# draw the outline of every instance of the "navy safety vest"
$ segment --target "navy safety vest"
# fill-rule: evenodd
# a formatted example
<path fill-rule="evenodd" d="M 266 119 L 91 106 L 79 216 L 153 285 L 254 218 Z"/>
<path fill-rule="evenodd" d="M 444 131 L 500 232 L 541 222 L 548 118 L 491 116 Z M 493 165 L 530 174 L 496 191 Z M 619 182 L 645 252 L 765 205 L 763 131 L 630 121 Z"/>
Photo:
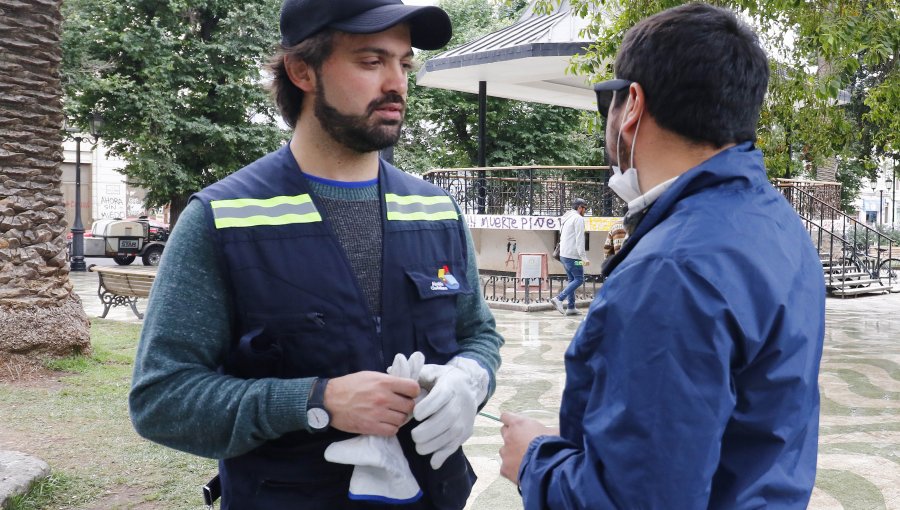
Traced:
<path fill-rule="evenodd" d="M 234 298 L 235 320 L 231 351 L 220 371 L 242 378 L 337 377 L 364 370 L 385 372 L 396 353 L 423 352 L 427 363 L 444 364 L 460 351 L 456 337 L 456 296 L 472 292 L 465 277 L 467 258 L 465 232 L 452 200 L 443 190 L 381 161 L 379 172 L 383 235 L 382 316 L 374 316 L 318 197 L 313 194 L 287 145 L 194 195 L 205 206 Z M 349 500 L 348 493 L 352 466 L 326 462 L 323 451 L 330 444 L 353 436 L 333 429 L 316 435 L 303 430 L 289 433 L 246 454 L 220 462 L 223 510 L 340 509 L 386 508 L 382 505 Z M 418 422 L 412 421 L 397 435 L 424 495 L 418 502 L 401 506 L 405 509 L 463 509 L 476 477 L 460 448 L 437 472 L 431 469 L 427 458 L 417 454 L 409 430 Z"/>

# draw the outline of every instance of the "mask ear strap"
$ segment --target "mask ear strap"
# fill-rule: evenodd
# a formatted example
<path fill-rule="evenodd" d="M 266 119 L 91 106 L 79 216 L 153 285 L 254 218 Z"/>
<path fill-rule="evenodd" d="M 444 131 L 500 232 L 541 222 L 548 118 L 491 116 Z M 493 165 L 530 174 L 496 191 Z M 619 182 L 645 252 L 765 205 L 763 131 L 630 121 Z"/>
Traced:
<path fill-rule="evenodd" d="M 639 119 L 636 126 L 635 135 L 634 134 L 631 150 L 630 168 L 634 168 L 634 151 L 641 121 L 643 112 L 640 113 Z M 620 131 L 621 133 L 621 128 Z"/>
<path fill-rule="evenodd" d="M 624 123 L 624 112 L 622 118 L 620 122 L 620 129 L 618 130 L 617 137 L 616 150 L 617 152 L 616 157 L 618 165 L 620 169 L 622 163 L 619 159 L 619 155 L 621 144 L 621 139 L 622 127 Z M 617 91 L 613 91 L 612 103 L 610 104 L 615 104 L 615 102 Z M 627 110 L 627 103 L 626 108 Z"/>

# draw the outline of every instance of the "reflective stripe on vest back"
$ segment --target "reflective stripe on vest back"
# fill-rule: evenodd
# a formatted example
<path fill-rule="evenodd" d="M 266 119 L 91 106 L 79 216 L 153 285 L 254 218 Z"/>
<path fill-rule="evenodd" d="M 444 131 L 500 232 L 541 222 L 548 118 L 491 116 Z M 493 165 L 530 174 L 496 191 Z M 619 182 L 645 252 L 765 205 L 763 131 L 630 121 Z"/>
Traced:
<path fill-rule="evenodd" d="M 388 221 L 429 221 L 458 220 L 458 214 L 450 197 L 445 195 L 432 196 L 412 195 L 399 195 L 388 193 L 384 195 Z"/>
<path fill-rule="evenodd" d="M 211 201 L 210 205 L 212 209 L 217 229 L 241 227 L 250 227 L 268 225 L 272 226 L 305 223 L 321 222 L 322 218 L 308 193 L 294 196 L 278 196 L 266 199 L 259 199 L 243 198 Z"/>

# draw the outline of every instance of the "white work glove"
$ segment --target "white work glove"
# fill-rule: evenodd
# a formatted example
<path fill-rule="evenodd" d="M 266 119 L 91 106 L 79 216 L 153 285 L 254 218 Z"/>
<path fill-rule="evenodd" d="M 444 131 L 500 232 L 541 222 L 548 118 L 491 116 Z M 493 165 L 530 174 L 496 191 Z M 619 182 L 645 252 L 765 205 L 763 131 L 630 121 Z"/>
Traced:
<path fill-rule="evenodd" d="M 410 469 L 399 442 L 396 436 L 387 437 L 368 435 L 361 435 L 350 439 L 333 443 L 325 449 L 325 459 L 331 462 L 342 464 L 355 465 L 351 478 L 349 490 L 351 499 L 374 501 L 396 504 L 410 503 L 418 500 L 423 495 Z"/>
<path fill-rule="evenodd" d="M 325 449 L 325 459 L 330 462 L 355 466 L 350 481 L 350 498 L 354 500 L 364 500 L 395 504 L 411 503 L 417 501 L 422 495 L 420 488 L 410 469 L 397 436 L 388 437 L 368 435 L 361 435 L 350 439 L 333 443 Z M 416 379 L 424 363 L 424 357 L 420 352 L 412 353 L 408 361 L 401 353 L 396 355 L 392 366 L 388 368 L 388 373 L 397 377 Z"/>
<path fill-rule="evenodd" d="M 487 395 L 489 375 L 475 360 L 456 356 L 445 365 L 426 364 L 420 371 L 418 379 L 420 386 L 428 391 L 428 395 L 415 405 L 413 416 L 422 423 L 411 431 L 412 438 L 416 444 L 416 451 L 421 455 L 433 454 L 430 463 L 433 469 L 438 470 L 448 457 L 456 451 L 472 434 L 477 409 Z"/>
<path fill-rule="evenodd" d="M 399 352 L 395 357 L 392 366 L 387 368 L 387 373 L 396 377 L 400 377 L 418 381 L 419 374 L 425 364 L 425 360 L 424 356 L 421 352 L 417 351 L 410 355 L 409 360 Z M 427 390 L 422 389 L 415 400 L 416 403 L 420 402 L 427 394 Z M 410 415 L 404 424 L 408 422 L 413 416 Z"/>

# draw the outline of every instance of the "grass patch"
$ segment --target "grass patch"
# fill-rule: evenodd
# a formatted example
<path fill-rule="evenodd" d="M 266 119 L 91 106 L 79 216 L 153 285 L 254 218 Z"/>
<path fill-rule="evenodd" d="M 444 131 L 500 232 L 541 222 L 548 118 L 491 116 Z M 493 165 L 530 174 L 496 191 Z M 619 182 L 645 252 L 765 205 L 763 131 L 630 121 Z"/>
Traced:
<path fill-rule="evenodd" d="M 66 373 L 47 384 L 0 384 L 0 442 L 13 449 L 37 456 L 51 465 L 52 475 L 33 487 L 27 495 L 19 497 L 12 508 L 19 510 L 29 509 L 62 508 L 69 510 L 106 508 L 175 509 L 202 508 L 199 487 L 216 472 L 215 461 L 186 454 L 144 440 L 135 433 L 130 421 L 127 401 L 137 343 L 140 333 L 141 324 L 93 319 L 91 328 L 92 354 L 88 356 L 72 356 L 47 363 L 48 368 Z"/>
<path fill-rule="evenodd" d="M 39 510 L 89 502 L 95 499 L 100 491 L 85 480 L 81 480 L 64 473 L 54 473 L 46 478 L 39 481 L 32 486 L 28 493 L 11 498 L 8 503 L 7 510 Z"/>

